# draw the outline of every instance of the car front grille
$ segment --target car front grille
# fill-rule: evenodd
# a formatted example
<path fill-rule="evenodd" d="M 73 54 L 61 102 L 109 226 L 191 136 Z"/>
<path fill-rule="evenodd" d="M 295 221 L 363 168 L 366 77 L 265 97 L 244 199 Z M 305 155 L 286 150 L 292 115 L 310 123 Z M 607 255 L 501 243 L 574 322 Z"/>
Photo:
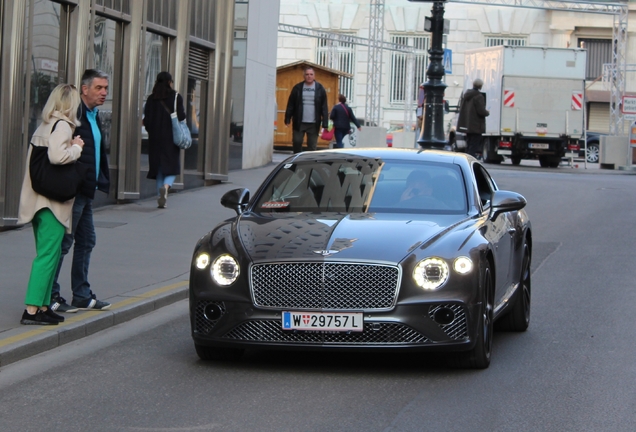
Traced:
<path fill-rule="evenodd" d="M 406 325 L 399 323 L 365 323 L 365 330 L 361 332 L 331 332 L 283 331 L 279 320 L 251 320 L 241 324 L 224 335 L 225 339 L 256 342 L 281 343 L 302 343 L 328 345 L 346 344 L 351 345 L 369 345 L 373 344 L 388 345 L 421 344 L 425 344 L 430 342 L 428 338 Z"/>
<path fill-rule="evenodd" d="M 283 264 L 255 264 L 251 269 L 250 285 L 255 305 L 260 307 L 279 308 L 288 308 L 296 310 L 311 309 L 344 310 L 380 310 L 393 308 L 396 299 L 400 272 L 397 266 L 346 263 L 287 263 Z"/>

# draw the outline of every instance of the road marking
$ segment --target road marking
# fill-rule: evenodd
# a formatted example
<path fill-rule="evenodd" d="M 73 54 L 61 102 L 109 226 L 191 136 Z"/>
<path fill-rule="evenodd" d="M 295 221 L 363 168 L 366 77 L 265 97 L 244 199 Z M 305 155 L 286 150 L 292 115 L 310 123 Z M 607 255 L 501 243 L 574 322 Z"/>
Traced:
<path fill-rule="evenodd" d="M 188 285 L 189 281 L 182 281 L 177 283 L 155 289 L 147 292 L 143 294 L 128 298 L 112 305 L 111 309 L 104 311 L 78 311 L 83 313 L 70 317 L 69 314 L 64 314 L 66 320 L 56 326 L 42 326 L 26 332 L 0 340 L 0 348 L 8 345 L 22 341 L 29 338 L 55 331 L 68 325 L 74 323 L 90 318 L 98 314 L 106 313 L 117 310 L 129 305 L 176 289 Z"/>

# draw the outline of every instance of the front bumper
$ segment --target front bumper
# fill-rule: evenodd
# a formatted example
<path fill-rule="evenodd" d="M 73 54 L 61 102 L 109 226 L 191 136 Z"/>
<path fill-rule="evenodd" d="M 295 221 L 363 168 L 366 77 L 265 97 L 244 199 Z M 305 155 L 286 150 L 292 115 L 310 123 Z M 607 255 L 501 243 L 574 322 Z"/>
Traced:
<path fill-rule="evenodd" d="M 218 346 L 247 348 L 252 347 L 322 349 L 387 349 L 396 348 L 429 351 L 440 350 L 468 350 L 474 345 L 478 304 L 470 307 L 461 302 L 447 301 L 404 305 L 399 305 L 390 311 L 364 313 L 364 327 L 362 332 L 346 332 L 282 330 L 282 311 L 257 309 L 250 303 L 197 300 L 191 298 L 190 308 L 192 336 L 196 344 L 211 346 Z"/>

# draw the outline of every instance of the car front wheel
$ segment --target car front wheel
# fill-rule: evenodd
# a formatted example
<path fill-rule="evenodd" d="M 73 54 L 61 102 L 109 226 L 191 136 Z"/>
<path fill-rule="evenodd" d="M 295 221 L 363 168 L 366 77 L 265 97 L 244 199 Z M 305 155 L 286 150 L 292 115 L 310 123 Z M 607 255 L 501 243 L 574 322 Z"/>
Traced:
<path fill-rule="evenodd" d="M 520 280 L 515 302 L 510 312 L 497 321 L 496 327 L 498 330 L 520 332 L 526 331 L 529 325 L 530 320 L 531 300 L 531 256 L 529 247 L 526 242 L 523 247 L 523 254 Z"/>
<path fill-rule="evenodd" d="M 482 299 L 479 316 L 475 347 L 470 351 L 459 353 L 455 358 L 453 365 L 461 368 L 482 369 L 486 369 L 490 364 L 493 334 L 494 296 L 494 288 L 490 264 L 487 261 L 482 270 L 481 281 Z"/>

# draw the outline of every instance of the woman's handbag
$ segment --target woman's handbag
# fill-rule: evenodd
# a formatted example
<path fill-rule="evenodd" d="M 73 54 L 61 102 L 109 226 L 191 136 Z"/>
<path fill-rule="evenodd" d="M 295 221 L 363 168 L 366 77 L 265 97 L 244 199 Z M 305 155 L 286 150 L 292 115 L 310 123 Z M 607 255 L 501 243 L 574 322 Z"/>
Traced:
<path fill-rule="evenodd" d="M 29 164 L 29 168 L 32 188 L 35 192 L 49 199 L 60 202 L 64 202 L 74 198 L 80 190 L 82 184 L 88 173 L 88 164 L 83 163 L 76 161 L 72 163 L 60 165 L 56 164 L 51 164 L 48 155 L 48 147 L 44 146 L 36 146 L 31 143 L 32 151 Z M 58 120 L 54 125 L 50 132 L 54 130 L 58 122 L 63 120 Z"/>
<path fill-rule="evenodd" d="M 178 93 L 175 94 L 174 108 L 173 112 L 170 112 L 162 100 L 162 104 L 166 110 L 170 115 L 172 124 L 173 140 L 174 144 L 181 149 L 189 149 L 192 143 L 192 139 L 190 131 L 185 120 L 179 121 L 177 113 L 177 101 Z"/>
<path fill-rule="evenodd" d="M 324 129 L 321 134 L 321 139 L 328 141 L 330 141 L 333 139 L 334 135 L 334 129 L 328 130 L 329 129 Z"/>
<path fill-rule="evenodd" d="M 328 120 L 328 127 L 321 132 L 320 138 L 323 140 L 327 141 L 331 141 L 334 137 L 335 128 L 334 128 L 332 120 Z"/>

